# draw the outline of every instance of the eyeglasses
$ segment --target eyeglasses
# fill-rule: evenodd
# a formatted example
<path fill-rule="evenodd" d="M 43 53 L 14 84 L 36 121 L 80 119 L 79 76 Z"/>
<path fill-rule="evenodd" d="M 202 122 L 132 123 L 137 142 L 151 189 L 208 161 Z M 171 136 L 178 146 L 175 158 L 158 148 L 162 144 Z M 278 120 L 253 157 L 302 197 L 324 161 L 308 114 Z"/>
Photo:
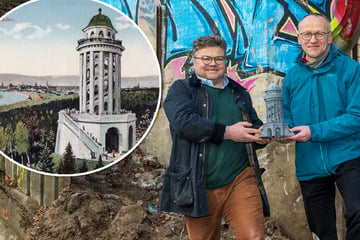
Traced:
<path fill-rule="evenodd" d="M 225 56 L 218 56 L 214 57 L 208 56 L 204 56 L 200 57 L 192 57 L 196 59 L 201 59 L 204 64 L 206 65 L 210 64 L 214 59 L 215 64 L 219 65 L 224 63 L 226 58 Z"/>
<path fill-rule="evenodd" d="M 330 33 L 330 31 L 328 32 L 318 32 L 314 33 L 308 32 L 300 33 L 300 37 L 301 36 L 303 40 L 307 40 L 307 41 L 311 39 L 313 35 L 314 35 L 317 40 L 323 40 L 325 37 L 326 36 Z"/>

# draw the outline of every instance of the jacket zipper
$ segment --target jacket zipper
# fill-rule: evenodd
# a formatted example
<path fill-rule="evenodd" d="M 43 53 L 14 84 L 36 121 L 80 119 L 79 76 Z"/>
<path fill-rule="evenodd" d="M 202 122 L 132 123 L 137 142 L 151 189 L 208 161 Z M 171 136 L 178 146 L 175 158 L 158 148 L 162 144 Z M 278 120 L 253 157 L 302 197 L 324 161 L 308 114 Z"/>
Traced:
<path fill-rule="evenodd" d="M 206 149 L 206 143 L 204 143 L 203 152 L 203 156 L 202 163 L 203 161 L 202 168 L 202 172 L 200 180 L 200 182 L 203 182 L 204 181 L 205 171 L 204 167 L 205 165 L 205 159 L 206 155 L 205 157 Z M 206 118 L 209 119 L 209 98 L 208 93 L 202 84 L 201 86 L 206 96 Z"/>

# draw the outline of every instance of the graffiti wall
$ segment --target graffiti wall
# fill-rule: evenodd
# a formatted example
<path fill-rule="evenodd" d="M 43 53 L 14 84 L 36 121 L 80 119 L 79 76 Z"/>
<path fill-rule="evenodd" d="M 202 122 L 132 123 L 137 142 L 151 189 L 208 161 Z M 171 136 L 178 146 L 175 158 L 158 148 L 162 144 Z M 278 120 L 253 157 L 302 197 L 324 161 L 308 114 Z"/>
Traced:
<path fill-rule="evenodd" d="M 280 76 L 284 76 L 299 52 L 296 35 L 296 25 L 307 13 L 314 12 L 325 14 L 331 21 L 331 27 L 334 37 L 334 42 L 341 48 L 346 50 L 352 46 L 352 40 L 358 36 L 360 5 L 360 0 L 305 1 L 287 0 L 260 0 L 248 1 L 226 0 L 164 0 L 160 1 L 150 0 L 103 0 L 120 9 L 137 23 L 143 19 L 154 23 L 156 5 L 162 4 L 166 9 L 164 18 L 165 24 L 165 57 L 164 61 L 165 71 L 172 68 L 173 78 L 184 78 L 191 70 L 191 61 L 188 57 L 192 45 L 192 41 L 202 35 L 219 34 L 227 41 L 228 73 L 231 77 L 244 83 L 251 92 L 258 74 L 270 72 Z"/>

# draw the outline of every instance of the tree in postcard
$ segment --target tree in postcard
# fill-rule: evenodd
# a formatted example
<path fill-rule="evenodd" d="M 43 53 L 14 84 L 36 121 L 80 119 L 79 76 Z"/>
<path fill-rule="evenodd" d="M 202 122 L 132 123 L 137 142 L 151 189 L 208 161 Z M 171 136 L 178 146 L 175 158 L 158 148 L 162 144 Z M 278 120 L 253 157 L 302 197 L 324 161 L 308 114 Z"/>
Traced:
<path fill-rule="evenodd" d="M 41 129 L 40 132 L 40 141 L 39 143 L 41 147 L 40 153 L 39 160 L 37 167 L 39 170 L 52 173 L 53 171 L 54 163 L 51 156 L 52 152 L 51 148 L 50 148 L 49 144 L 54 137 L 54 133 L 51 129 L 48 133 L 45 129 Z"/>
<path fill-rule="evenodd" d="M 28 151 L 30 147 L 29 137 L 28 130 L 25 126 L 22 121 L 19 121 L 16 126 L 14 134 L 14 148 L 16 152 L 20 155 L 21 162 L 25 165 L 29 165 L 29 162 Z M 26 160 L 28 164 L 24 164 L 24 155 L 25 155 L 27 160 Z"/>
<path fill-rule="evenodd" d="M 69 142 L 66 147 L 64 157 L 61 163 L 60 164 L 58 172 L 60 174 L 71 174 L 75 173 L 75 160 L 73 154 L 72 147 L 70 143 L 71 142 Z"/>

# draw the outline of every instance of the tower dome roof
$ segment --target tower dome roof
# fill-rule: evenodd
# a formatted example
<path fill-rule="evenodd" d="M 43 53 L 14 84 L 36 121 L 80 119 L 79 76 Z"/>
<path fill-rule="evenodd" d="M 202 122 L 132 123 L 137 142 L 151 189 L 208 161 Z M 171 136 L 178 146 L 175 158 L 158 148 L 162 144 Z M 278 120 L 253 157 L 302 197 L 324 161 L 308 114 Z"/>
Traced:
<path fill-rule="evenodd" d="M 281 91 L 281 90 L 280 86 L 274 83 L 271 83 L 271 84 L 267 86 L 265 91 Z"/>
<path fill-rule="evenodd" d="M 103 9 L 99 8 L 99 14 L 93 16 L 86 28 L 88 27 L 95 26 L 104 26 L 109 27 L 113 29 L 115 29 L 114 28 L 110 19 L 110 18 L 105 15 L 101 14 L 102 10 Z"/>

